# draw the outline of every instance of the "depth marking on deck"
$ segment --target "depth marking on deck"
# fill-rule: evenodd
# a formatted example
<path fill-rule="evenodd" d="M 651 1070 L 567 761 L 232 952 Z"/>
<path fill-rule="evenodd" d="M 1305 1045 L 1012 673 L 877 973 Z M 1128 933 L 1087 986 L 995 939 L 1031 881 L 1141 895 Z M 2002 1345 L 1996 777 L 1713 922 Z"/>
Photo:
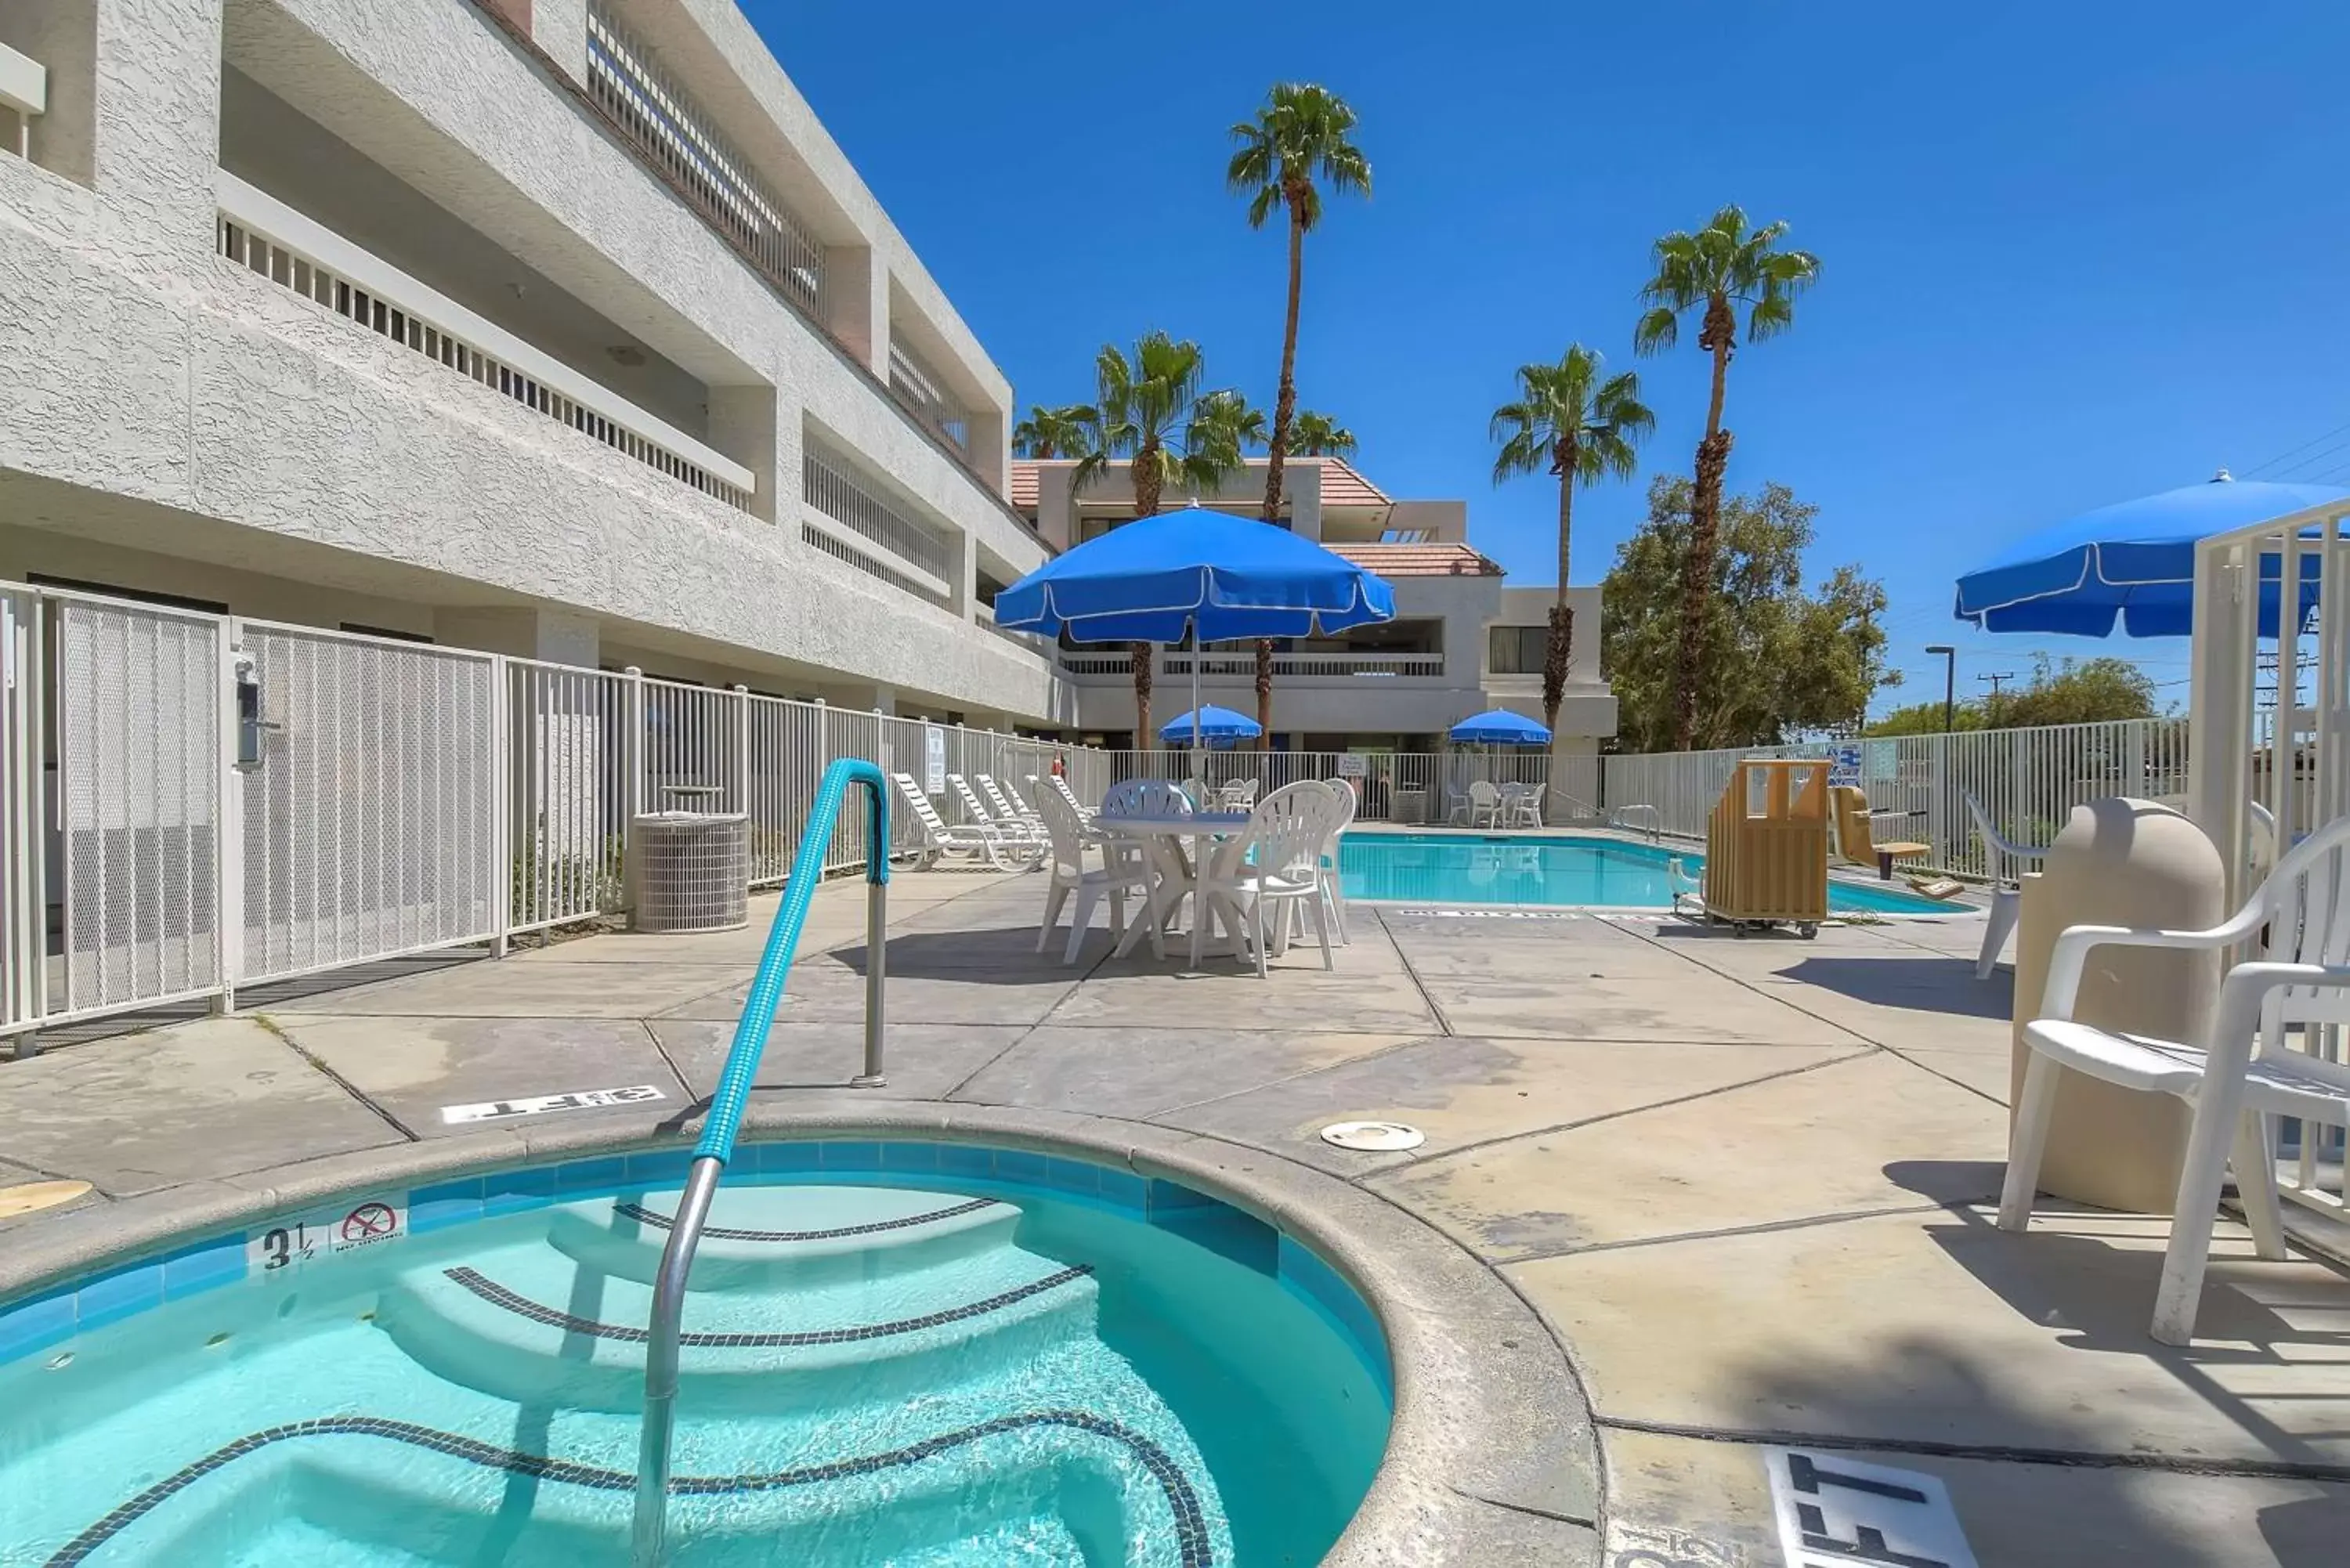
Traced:
<path fill-rule="evenodd" d="M 1932 1475 L 1864 1463 L 1843 1456 L 1773 1447 L 1765 1450 L 1764 1461 L 1785 1568 L 1853 1568 L 1856 1565 L 1880 1565 L 1884 1568 L 1979 1568 L 1941 1480 Z"/>
<path fill-rule="evenodd" d="M 494 1101 L 442 1106 L 441 1113 L 445 1125 L 479 1122 L 600 1106 L 650 1103 L 668 1097 L 659 1086 L 650 1084 L 622 1087 L 582 1090 Z"/>

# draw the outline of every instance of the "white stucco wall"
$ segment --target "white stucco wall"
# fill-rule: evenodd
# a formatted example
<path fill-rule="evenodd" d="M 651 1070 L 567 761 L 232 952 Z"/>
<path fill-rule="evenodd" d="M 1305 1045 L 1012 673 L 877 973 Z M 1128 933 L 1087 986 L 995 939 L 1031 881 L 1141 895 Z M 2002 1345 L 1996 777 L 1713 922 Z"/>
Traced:
<path fill-rule="evenodd" d="M 855 445 L 949 531 L 973 537 L 1021 571 L 1044 558 L 1033 536 L 850 366 L 465 0 L 101 0 L 99 176 L 94 192 L 5 156 L 0 162 L 0 523 L 73 534 L 69 486 L 234 524 L 254 538 L 317 545 L 358 580 L 368 562 L 639 626 L 1044 722 L 1067 708 L 1044 660 L 947 610 L 918 601 L 800 542 L 799 460 L 803 422 L 812 417 Z M 713 438 L 756 468 L 775 524 L 725 506 L 214 255 L 213 182 L 223 39 L 233 59 L 276 93 L 712 387 Z M 109 514 L 114 543 L 171 552 L 172 527 L 127 508 Z M 266 556 L 190 528 L 214 555 Z"/>

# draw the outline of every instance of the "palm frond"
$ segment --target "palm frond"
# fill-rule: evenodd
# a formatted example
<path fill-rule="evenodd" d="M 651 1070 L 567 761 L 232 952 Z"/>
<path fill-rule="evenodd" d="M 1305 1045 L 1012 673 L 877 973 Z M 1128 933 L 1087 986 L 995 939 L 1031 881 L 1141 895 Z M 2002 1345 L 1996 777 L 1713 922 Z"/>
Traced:
<path fill-rule="evenodd" d="M 1302 228 L 1313 229 L 1322 213 L 1321 184 L 1339 192 L 1368 195 L 1371 184 L 1371 166 L 1349 138 L 1357 124 L 1356 114 L 1344 99 L 1314 83 L 1276 83 L 1253 119 L 1234 125 L 1230 132 L 1239 146 L 1226 167 L 1229 189 L 1252 193 L 1247 216 L 1252 226 L 1262 227 L 1278 208 L 1291 210 Z"/>

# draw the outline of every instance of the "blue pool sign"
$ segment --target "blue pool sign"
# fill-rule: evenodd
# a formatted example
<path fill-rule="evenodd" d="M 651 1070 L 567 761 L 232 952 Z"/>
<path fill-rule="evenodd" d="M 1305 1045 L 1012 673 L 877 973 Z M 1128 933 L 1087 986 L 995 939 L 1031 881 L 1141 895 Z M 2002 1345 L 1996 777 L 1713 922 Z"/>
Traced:
<path fill-rule="evenodd" d="M 935 724 L 925 724 L 924 729 L 925 765 L 924 793 L 935 796 L 943 796 L 947 791 L 946 739 L 943 730 Z"/>
<path fill-rule="evenodd" d="M 1830 753 L 1830 786 L 1859 786 L 1862 783 L 1862 747 L 1856 742 L 1834 746 Z"/>

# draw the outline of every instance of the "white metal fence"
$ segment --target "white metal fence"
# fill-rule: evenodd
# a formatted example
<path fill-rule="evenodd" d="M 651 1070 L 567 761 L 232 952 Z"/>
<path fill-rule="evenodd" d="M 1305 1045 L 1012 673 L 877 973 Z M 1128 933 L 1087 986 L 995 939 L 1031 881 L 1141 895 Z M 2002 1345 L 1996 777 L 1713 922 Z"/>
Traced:
<path fill-rule="evenodd" d="M 1964 797 L 1973 795 L 2011 838 L 2044 844 L 2063 826 L 2074 806 L 2105 795 L 2182 801 L 2189 786 L 2187 724 L 2170 718 L 1690 753 L 1607 756 L 1603 762 L 1599 803 L 1611 811 L 1639 803 L 1656 808 L 1664 833 L 1703 838 L 1707 818 L 1739 759 L 1748 756 L 1825 757 L 1838 763 L 1837 781 L 1863 787 L 1874 810 L 1902 813 L 1897 836 L 1930 846 L 1919 867 L 1979 876 L 1989 871 Z"/>
<path fill-rule="evenodd" d="M 460 944 L 490 943 L 621 909 L 629 823 L 642 813 L 674 809 L 747 815 L 754 887 L 784 880 L 826 765 L 849 755 L 929 784 L 932 772 L 991 775 L 1025 796 L 1058 759 L 1078 791 L 1097 799 L 1113 779 L 1107 754 L 1038 740 L 608 671 L 0 583 L 0 1036 L 165 1003 L 232 999 L 237 988 Z M 861 865 L 867 824 L 846 814 L 825 869 Z M 923 834 L 910 810 L 892 812 L 893 852 L 918 849 Z M 958 796 L 941 790 L 935 803 L 949 822 L 962 817 Z"/>

